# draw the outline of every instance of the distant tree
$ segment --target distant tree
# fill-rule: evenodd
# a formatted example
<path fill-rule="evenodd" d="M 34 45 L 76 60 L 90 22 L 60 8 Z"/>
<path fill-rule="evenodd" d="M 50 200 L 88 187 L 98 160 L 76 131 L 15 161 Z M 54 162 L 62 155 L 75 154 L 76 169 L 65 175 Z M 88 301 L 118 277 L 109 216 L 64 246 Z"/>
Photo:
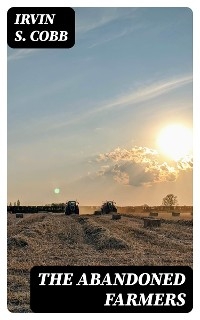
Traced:
<path fill-rule="evenodd" d="M 12 203 L 10 202 L 9 206 L 12 206 Z"/>
<path fill-rule="evenodd" d="M 17 200 L 17 206 L 20 206 L 20 202 L 21 201 Z"/>
<path fill-rule="evenodd" d="M 16 202 L 14 202 L 14 206 L 16 206 Z"/>
<path fill-rule="evenodd" d="M 178 205 L 178 203 L 177 196 L 176 196 L 173 194 L 168 194 L 167 196 L 163 198 L 162 205 L 166 206 L 170 206 L 170 207 Z"/>

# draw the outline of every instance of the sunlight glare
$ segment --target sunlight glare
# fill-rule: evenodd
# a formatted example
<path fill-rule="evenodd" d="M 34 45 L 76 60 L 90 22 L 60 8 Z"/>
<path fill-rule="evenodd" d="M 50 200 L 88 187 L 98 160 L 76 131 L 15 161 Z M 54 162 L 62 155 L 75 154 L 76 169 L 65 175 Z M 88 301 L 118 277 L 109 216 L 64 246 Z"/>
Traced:
<path fill-rule="evenodd" d="M 166 127 L 161 131 L 157 140 L 157 143 L 159 147 L 160 151 L 172 159 L 176 161 L 177 161 L 186 156 L 192 152 L 192 133 L 191 129 L 179 124 L 173 124 Z"/>

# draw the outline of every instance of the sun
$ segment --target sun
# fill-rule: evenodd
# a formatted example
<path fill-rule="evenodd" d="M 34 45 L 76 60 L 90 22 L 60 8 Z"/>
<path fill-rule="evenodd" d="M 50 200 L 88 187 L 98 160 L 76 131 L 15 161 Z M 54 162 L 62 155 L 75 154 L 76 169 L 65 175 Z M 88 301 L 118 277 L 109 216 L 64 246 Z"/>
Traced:
<path fill-rule="evenodd" d="M 173 160 L 177 161 L 186 156 L 191 154 L 192 152 L 192 130 L 180 124 L 171 124 L 161 130 L 157 140 L 157 144 L 160 150 L 160 151 Z"/>

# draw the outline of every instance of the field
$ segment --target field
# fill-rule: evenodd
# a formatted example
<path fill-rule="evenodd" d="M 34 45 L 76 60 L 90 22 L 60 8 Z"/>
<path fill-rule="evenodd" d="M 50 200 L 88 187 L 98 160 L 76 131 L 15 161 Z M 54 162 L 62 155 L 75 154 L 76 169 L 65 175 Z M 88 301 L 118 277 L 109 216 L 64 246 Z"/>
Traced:
<path fill-rule="evenodd" d="M 150 213 L 131 213 L 127 212 L 121 214 L 121 219 L 117 220 L 112 220 L 112 214 L 102 215 L 87 214 L 85 211 L 84 214 L 67 216 L 63 214 L 49 213 L 28 214 L 22 219 L 15 218 L 15 214 L 8 214 L 8 309 L 12 312 L 20 312 L 22 313 L 31 312 L 29 305 L 29 272 L 32 267 L 38 265 L 58 265 L 62 266 L 71 265 L 78 265 L 82 266 L 87 265 L 105 265 L 109 266 L 126 265 L 132 265 L 167 266 L 171 265 L 188 266 L 193 267 L 193 221 L 191 213 L 182 213 L 177 217 L 173 217 L 170 212 L 157 213 L 161 221 L 161 227 L 145 228 L 143 218 L 148 216 Z"/>

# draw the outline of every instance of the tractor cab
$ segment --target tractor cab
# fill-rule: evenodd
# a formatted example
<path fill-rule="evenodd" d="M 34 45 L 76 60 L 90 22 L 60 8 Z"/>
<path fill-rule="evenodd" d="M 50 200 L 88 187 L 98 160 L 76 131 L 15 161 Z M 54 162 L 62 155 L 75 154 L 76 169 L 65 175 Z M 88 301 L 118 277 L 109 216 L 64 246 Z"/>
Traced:
<path fill-rule="evenodd" d="M 106 203 L 105 201 L 101 207 L 101 210 L 102 214 L 107 214 L 111 212 L 117 212 L 117 208 L 114 201 L 106 201 Z"/>
<path fill-rule="evenodd" d="M 76 201 L 67 201 L 67 202 L 65 206 L 65 215 L 75 214 L 79 214 L 79 208 L 78 204 L 80 204 Z"/>

